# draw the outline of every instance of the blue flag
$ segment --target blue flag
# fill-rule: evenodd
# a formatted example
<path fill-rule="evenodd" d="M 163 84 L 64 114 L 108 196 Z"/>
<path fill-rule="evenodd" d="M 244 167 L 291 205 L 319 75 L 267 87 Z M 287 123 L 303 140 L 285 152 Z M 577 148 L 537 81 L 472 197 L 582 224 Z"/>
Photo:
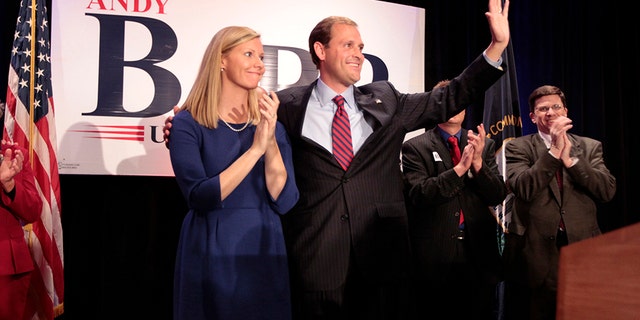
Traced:
<path fill-rule="evenodd" d="M 501 174 L 506 181 L 506 164 L 504 148 L 508 141 L 522 135 L 522 121 L 520 114 L 519 98 L 515 64 L 512 43 L 510 42 L 502 56 L 503 61 L 507 63 L 507 73 L 500 78 L 496 83 L 486 91 L 485 95 L 483 121 L 488 138 L 493 139 L 496 143 L 496 160 Z M 501 255 L 503 251 L 506 233 L 511 219 L 512 207 L 514 195 L 510 190 L 502 203 L 492 208 L 498 222 L 497 226 L 496 235 Z M 497 320 L 504 319 L 504 282 L 500 282 L 496 288 L 496 294 L 498 301 L 496 308 Z"/>
<path fill-rule="evenodd" d="M 507 73 L 485 92 L 485 96 L 483 122 L 487 133 L 487 137 L 493 139 L 496 143 L 496 160 L 501 174 L 506 180 L 506 166 L 504 154 L 504 146 L 509 140 L 522 135 L 522 121 L 520 114 L 519 98 L 514 57 L 511 41 L 502 56 L 503 61 L 507 63 Z M 510 220 L 511 206 L 513 195 L 510 191 L 503 202 L 494 208 L 499 227 L 497 233 L 501 253 L 504 246 L 504 233 L 507 229 Z"/>

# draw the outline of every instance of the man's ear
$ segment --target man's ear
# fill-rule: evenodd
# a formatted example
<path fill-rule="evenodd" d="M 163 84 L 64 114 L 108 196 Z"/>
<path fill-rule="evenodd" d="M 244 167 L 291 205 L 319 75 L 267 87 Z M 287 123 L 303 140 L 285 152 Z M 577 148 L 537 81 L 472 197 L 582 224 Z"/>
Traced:
<path fill-rule="evenodd" d="M 323 44 L 318 41 L 317 40 L 314 44 L 314 50 L 316 54 L 320 60 L 325 60 L 325 48 Z"/>

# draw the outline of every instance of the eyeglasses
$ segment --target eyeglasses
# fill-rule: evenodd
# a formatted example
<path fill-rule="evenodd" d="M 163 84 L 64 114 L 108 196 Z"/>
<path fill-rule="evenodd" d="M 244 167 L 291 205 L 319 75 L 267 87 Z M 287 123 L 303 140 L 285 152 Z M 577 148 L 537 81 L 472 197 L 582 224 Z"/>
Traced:
<path fill-rule="evenodd" d="M 535 108 L 535 112 L 545 113 L 549 111 L 549 109 L 553 109 L 554 111 L 558 111 L 564 107 L 558 104 L 555 104 L 550 107 L 548 106 L 543 106 L 537 107 Z"/>

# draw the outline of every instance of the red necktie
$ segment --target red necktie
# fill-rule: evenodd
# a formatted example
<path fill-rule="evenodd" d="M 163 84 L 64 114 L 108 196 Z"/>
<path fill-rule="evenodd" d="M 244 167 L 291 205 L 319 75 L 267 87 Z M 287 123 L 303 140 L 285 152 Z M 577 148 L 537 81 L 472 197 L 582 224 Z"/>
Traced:
<path fill-rule="evenodd" d="M 457 137 L 452 135 L 448 139 L 449 146 L 450 148 L 450 152 L 454 166 L 458 164 L 461 158 L 461 154 L 460 149 L 458 145 L 458 139 Z M 464 226 L 464 216 L 462 210 L 460 210 L 460 216 L 458 228 L 463 230 Z"/>
<path fill-rule="evenodd" d="M 454 166 L 458 164 L 461 158 L 460 148 L 459 148 L 458 144 L 458 140 L 456 136 L 451 136 L 448 138 L 448 142 L 450 147 L 450 152 L 453 162 Z"/>
<path fill-rule="evenodd" d="M 353 151 L 349 117 L 344 108 L 344 97 L 338 95 L 331 100 L 338 106 L 332 124 L 332 146 L 334 156 L 346 172 L 353 158 Z"/>
<path fill-rule="evenodd" d="M 558 171 L 556 173 L 556 177 L 558 186 L 561 193 L 562 193 L 563 189 L 563 178 L 562 169 L 558 169 Z"/>

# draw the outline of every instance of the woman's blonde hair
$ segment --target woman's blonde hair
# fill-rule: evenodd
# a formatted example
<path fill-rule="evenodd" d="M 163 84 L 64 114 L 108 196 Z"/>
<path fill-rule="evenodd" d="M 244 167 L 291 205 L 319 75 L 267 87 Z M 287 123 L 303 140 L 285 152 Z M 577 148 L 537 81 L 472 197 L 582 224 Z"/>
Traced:
<path fill-rule="evenodd" d="M 224 28 L 217 32 L 211 40 L 205 52 L 196 78 L 194 84 L 181 109 L 189 111 L 196 122 L 208 128 L 217 128 L 219 117 L 218 112 L 222 85 L 221 64 L 223 57 L 236 46 L 261 36 L 255 31 L 247 27 L 239 26 L 230 26 Z M 255 88 L 249 91 L 248 100 L 249 120 L 254 124 L 258 124 L 260 117 L 260 113 L 258 103 L 258 98 L 263 89 Z"/>

